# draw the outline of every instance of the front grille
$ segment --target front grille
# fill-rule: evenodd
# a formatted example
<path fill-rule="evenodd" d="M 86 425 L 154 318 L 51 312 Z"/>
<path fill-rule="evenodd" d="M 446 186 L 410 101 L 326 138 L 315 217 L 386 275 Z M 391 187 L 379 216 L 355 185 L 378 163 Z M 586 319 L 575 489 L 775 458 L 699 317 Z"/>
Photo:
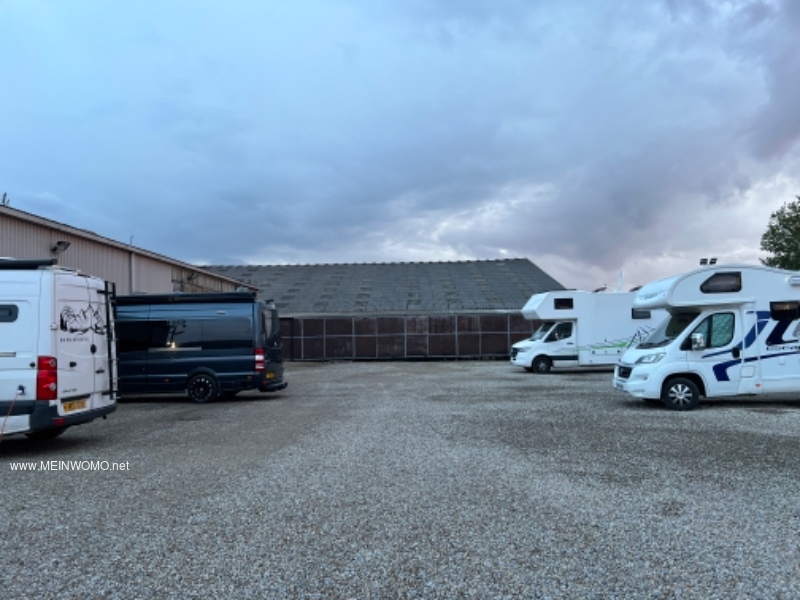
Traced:
<path fill-rule="evenodd" d="M 617 368 L 617 376 L 623 379 L 628 379 L 633 369 L 629 367 L 619 366 Z"/>

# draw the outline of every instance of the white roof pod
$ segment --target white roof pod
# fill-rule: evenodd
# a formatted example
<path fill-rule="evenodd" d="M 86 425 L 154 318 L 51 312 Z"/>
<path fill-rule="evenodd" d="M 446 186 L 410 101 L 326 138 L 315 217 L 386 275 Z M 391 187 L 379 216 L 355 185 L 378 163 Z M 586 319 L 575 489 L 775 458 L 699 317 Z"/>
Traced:
<path fill-rule="evenodd" d="M 758 265 L 737 264 L 717 265 L 701 268 L 683 274 L 654 281 L 643 286 L 637 293 L 632 305 L 637 308 L 648 309 L 662 308 L 671 309 L 746 303 L 755 301 L 759 295 L 773 295 L 783 290 L 800 287 L 800 272 L 794 272 Z"/>

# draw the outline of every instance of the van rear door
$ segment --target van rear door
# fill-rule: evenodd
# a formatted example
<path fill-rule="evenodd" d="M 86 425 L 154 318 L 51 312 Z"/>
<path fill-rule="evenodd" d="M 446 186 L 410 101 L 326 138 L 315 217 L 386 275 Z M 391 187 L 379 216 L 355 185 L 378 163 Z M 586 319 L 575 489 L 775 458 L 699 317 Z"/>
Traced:
<path fill-rule="evenodd" d="M 93 404 L 94 408 L 104 407 L 116 403 L 116 361 L 114 343 L 113 318 L 110 304 L 109 292 L 104 281 L 95 278 L 88 279 L 89 302 L 92 316 L 91 335 L 92 340 L 90 348 L 93 358 Z"/>
<path fill-rule="evenodd" d="M 54 321 L 57 325 L 55 336 L 55 355 L 58 365 L 58 381 L 59 415 L 69 415 L 98 408 L 107 405 L 99 400 L 101 394 L 96 392 L 97 388 L 109 390 L 107 367 L 98 374 L 95 356 L 99 354 L 107 362 L 107 350 L 105 336 L 105 319 L 98 311 L 99 307 L 97 290 L 91 290 L 89 278 L 71 273 L 56 273 L 55 290 L 56 299 Z M 95 330 L 104 332 L 99 337 Z M 103 341 L 97 345 L 98 338 Z"/>

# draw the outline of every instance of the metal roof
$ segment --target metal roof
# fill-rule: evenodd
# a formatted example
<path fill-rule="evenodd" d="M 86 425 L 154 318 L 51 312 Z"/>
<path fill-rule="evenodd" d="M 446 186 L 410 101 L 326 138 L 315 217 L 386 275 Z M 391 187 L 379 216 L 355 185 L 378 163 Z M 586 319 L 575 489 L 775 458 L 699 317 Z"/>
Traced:
<path fill-rule="evenodd" d="M 202 266 L 206 270 L 260 287 L 262 298 L 273 300 L 283 316 L 333 315 L 390 315 L 519 312 L 532 294 L 565 288 L 526 258 L 471 261 L 294 265 L 218 265 Z"/>

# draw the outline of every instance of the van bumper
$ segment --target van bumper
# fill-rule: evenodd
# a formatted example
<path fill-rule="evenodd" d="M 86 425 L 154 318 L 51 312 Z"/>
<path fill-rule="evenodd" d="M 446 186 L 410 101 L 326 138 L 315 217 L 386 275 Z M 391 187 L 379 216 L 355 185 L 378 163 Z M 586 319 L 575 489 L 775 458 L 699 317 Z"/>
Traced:
<path fill-rule="evenodd" d="M 660 396 L 660 391 L 657 379 L 653 376 L 656 370 L 650 365 L 626 365 L 620 362 L 615 368 L 613 383 L 614 388 L 626 393 L 635 398 L 647 398 L 658 399 Z"/>
<path fill-rule="evenodd" d="M 115 411 L 117 407 L 116 403 L 103 407 L 69 415 L 58 415 L 58 406 L 51 406 L 48 402 L 36 401 L 32 401 L 33 405 L 30 415 L 30 431 L 38 431 L 50 429 L 57 427 L 67 427 L 87 423 L 97 418 L 103 417 Z"/>
<path fill-rule="evenodd" d="M 534 353 L 529 350 L 530 349 L 518 350 L 516 353 L 512 348 L 510 361 L 512 365 L 513 365 L 525 368 L 530 368 L 532 365 L 532 361 L 534 357 Z"/>
<path fill-rule="evenodd" d="M 286 388 L 289 384 L 283 379 L 284 369 L 281 361 L 269 361 L 266 366 L 266 371 L 262 380 L 258 388 L 260 392 L 274 392 L 282 390 Z"/>
<path fill-rule="evenodd" d="M 288 388 L 288 382 L 282 380 L 282 379 L 277 380 L 273 379 L 263 383 L 258 389 L 262 392 L 273 392 L 282 390 Z"/>

